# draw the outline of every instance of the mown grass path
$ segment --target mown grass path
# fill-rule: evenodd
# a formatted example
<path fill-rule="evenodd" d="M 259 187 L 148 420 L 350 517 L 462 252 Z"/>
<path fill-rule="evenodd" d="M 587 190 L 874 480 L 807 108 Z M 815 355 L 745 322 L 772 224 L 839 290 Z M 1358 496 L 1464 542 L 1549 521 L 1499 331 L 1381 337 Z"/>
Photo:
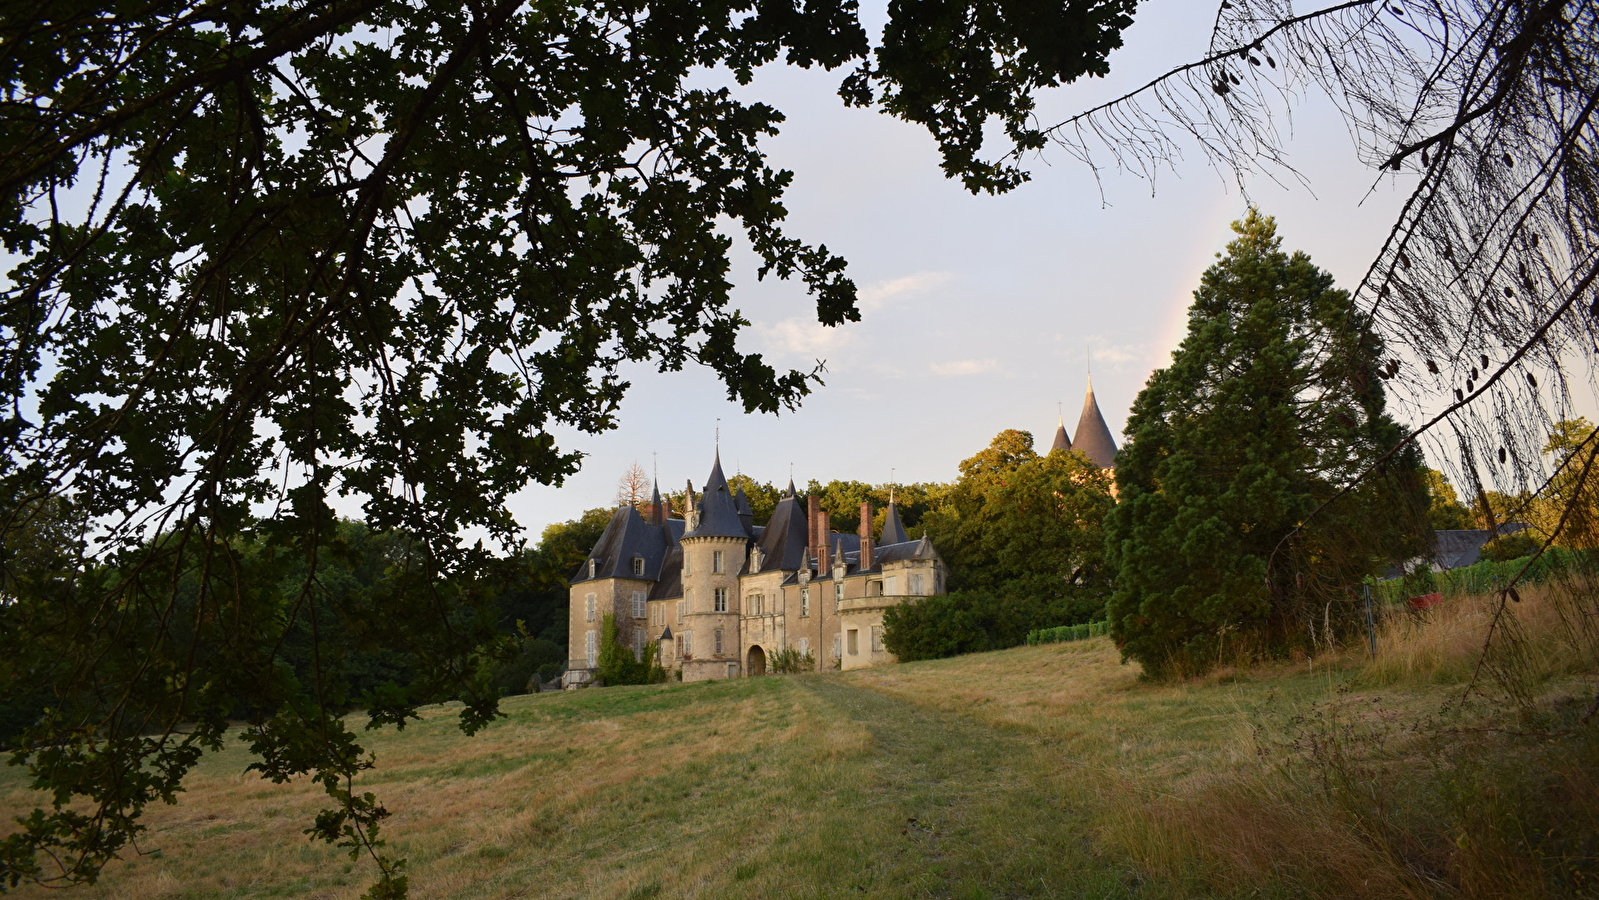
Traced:
<path fill-rule="evenodd" d="M 876 831 L 865 844 L 877 850 L 897 843 L 890 860 L 863 859 L 855 880 L 863 891 L 902 881 L 913 896 L 988 897 L 1108 897 L 1128 895 L 1132 883 L 1095 854 L 1087 821 L 1063 791 L 1058 756 L 1018 731 L 993 727 L 968 716 L 939 711 L 838 679 L 814 678 L 795 682 L 843 720 L 864 728 L 870 737 L 870 750 L 858 758 L 863 782 L 839 802 L 840 814 L 855 813 L 860 828 Z"/>

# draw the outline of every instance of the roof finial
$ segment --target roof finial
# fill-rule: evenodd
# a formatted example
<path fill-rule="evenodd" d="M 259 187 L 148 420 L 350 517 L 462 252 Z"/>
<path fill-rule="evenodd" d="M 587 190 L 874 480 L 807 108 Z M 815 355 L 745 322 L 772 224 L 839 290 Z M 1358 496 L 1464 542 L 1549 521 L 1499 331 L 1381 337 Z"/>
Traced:
<path fill-rule="evenodd" d="M 895 475 L 897 468 L 895 467 L 891 467 L 890 496 L 890 504 L 892 505 L 895 501 Z"/>
<path fill-rule="evenodd" d="M 658 470 L 658 452 L 652 451 L 652 479 L 658 484 L 659 479 Z"/>
<path fill-rule="evenodd" d="M 1088 388 L 1091 393 L 1092 389 L 1092 352 L 1091 347 L 1087 349 L 1087 364 L 1086 364 Z"/>
<path fill-rule="evenodd" d="M 719 430 L 720 417 L 716 417 L 716 422 L 714 444 L 716 452 L 719 458 Z"/>
<path fill-rule="evenodd" d="M 1058 417 L 1058 424 L 1063 427 L 1064 422 L 1063 413 L 1063 401 L 1057 401 Z"/>

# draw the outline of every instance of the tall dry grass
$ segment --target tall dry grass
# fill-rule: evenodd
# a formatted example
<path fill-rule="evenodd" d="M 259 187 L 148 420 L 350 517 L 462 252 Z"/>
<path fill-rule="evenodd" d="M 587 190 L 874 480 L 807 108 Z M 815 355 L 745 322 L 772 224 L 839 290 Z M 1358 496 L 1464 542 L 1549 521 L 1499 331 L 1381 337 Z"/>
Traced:
<path fill-rule="evenodd" d="M 1428 684 L 1459 685 L 1485 675 L 1505 683 L 1498 686 L 1529 697 L 1550 680 L 1599 672 L 1599 580 L 1586 576 L 1517 590 L 1518 601 L 1496 595 L 1454 597 L 1425 611 L 1391 611 L 1379 632 L 1376 659 L 1363 666 L 1360 681 L 1368 685 Z"/>

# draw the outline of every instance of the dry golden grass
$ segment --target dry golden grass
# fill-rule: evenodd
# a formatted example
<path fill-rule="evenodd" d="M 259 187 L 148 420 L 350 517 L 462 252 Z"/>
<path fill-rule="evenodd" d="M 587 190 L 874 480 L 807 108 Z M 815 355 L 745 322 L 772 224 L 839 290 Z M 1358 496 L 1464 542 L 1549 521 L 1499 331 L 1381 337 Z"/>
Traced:
<path fill-rule="evenodd" d="M 1501 729 L 1503 706 L 1457 701 L 1488 620 L 1476 601 L 1389 623 L 1375 664 L 1354 651 L 1334 658 L 1222 670 L 1180 683 L 1148 683 L 1104 638 L 830 675 L 596 690 L 510 699 L 506 719 L 472 739 L 459 735 L 451 709 L 433 709 L 404 732 L 370 735 L 380 765 L 364 781 L 396 815 L 386 827 L 395 854 L 409 858 L 413 897 L 553 898 L 800 897 L 1505 897 L 1586 896 L 1599 872 L 1593 849 L 1599 829 L 1599 739 L 1591 726 L 1574 727 L 1559 741 L 1528 740 Z M 112 865 L 99 885 L 67 894 L 123 900 L 189 897 L 355 897 L 372 878 L 371 868 L 302 836 L 323 798 L 309 784 L 271 785 L 243 773 L 247 755 L 237 746 L 205 760 L 179 806 L 151 811 L 145 848 L 162 851 Z M 1585 705 L 1560 698 L 1592 691 L 1594 647 L 1580 589 L 1524 591 L 1511 625 L 1525 650 L 1492 663 L 1524 680 L 1543 719 L 1516 728 L 1561 728 L 1578 721 Z M 0 770 L 0 813 L 17 813 L 33 805 L 16 771 Z"/>

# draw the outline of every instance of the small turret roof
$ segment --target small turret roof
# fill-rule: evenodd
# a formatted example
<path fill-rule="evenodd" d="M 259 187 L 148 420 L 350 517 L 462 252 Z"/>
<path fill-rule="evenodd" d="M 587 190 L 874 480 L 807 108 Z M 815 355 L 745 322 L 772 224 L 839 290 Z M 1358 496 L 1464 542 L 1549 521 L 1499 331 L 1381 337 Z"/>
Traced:
<path fill-rule="evenodd" d="M 1114 467 L 1118 449 L 1110 431 L 1101 413 L 1090 380 L 1082 413 L 1077 428 L 1077 437 L 1075 449 L 1081 451 L 1096 465 L 1102 468 Z"/>
<path fill-rule="evenodd" d="M 904 528 L 897 508 L 897 504 L 891 501 L 885 511 L 885 519 L 879 544 L 886 545 L 905 542 L 909 540 Z"/>
<path fill-rule="evenodd" d="M 731 537 L 748 538 L 748 533 L 739 513 L 737 502 L 731 493 L 721 466 L 718 452 L 699 504 L 699 519 L 697 527 L 684 537 Z"/>
<path fill-rule="evenodd" d="M 1064 427 L 1063 420 L 1058 425 L 1051 447 L 1051 452 L 1057 450 L 1072 451 L 1072 443 Z"/>

